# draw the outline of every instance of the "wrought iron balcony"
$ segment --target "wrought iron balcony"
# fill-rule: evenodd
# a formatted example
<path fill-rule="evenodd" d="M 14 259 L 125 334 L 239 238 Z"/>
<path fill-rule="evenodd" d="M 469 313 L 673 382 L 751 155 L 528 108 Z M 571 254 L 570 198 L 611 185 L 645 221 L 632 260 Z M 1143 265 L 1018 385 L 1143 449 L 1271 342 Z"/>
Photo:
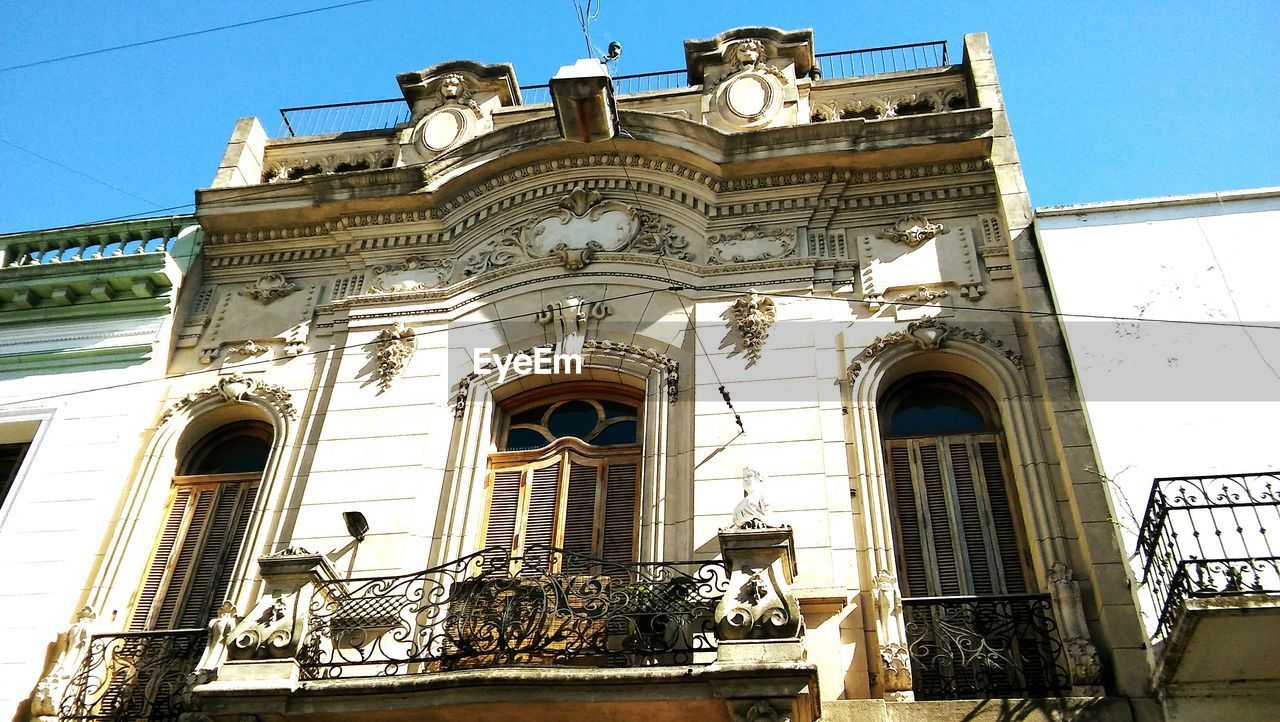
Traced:
<path fill-rule="evenodd" d="M 61 720 L 144 720 L 159 722 L 176 722 L 182 713 L 189 710 L 193 672 L 203 652 L 208 633 L 204 628 L 94 635 L 76 675 L 70 681 L 59 709 Z"/>
<path fill-rule="evenodd" d="M 924 700 L 1004 697 L 1037 697 L 1059 695 L 1070 687 L 1070 676 L 1061 661 L 1062 651 L 1049 594 L 1019 594 L 1015 595 L 914 598 L 902 599 L 912 673 L 912 689 L 917 699 Z"/>
<path fill-rule="evenodd" d="M 551 548 L 529 549 L 523 557 L 513 557 L 503 549 L 489 548 L 449 563 L 414 574 L 323 583 L 310 606 L 310 634 L 299 658 L 306 678 L 370 677 L 504 666 L 612 666 L 683 665 L 712 661 L 716 644 L 712 612 L 729 584 L 723 561 L 615 564 Z"/>
<path fill-rule="evenodd" d="M 1143 558 L 1142 583 L 1152 594 L 1158 613 L 1155 638 L 1165 638 L 1191 598 L 1280 594 L 1280 544 L 1268 537 L 1268 529 L 1280 528 L 1280 472 L 1156 479 L 1139 535 L 1137 550 Z"/>

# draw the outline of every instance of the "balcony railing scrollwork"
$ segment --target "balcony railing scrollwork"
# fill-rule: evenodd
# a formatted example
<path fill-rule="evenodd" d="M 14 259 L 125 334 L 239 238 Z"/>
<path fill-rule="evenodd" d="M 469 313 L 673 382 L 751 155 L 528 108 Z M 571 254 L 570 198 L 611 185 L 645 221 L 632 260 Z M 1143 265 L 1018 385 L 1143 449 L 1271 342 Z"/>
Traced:
<path fill-rule="evenodd" d="M 1156 479 L 1137 541 L 1143 565 L 1141 584 L 1149 590 L 1158 611 L 1155 637 L 1165 638 L 1190 598 L 1222 597 L 1246 595 L 1280 594 L 1280 545 L 1268 538 L 1268 529 L 1280 528 L 1280 472 Z"/>
<path fill-rule="evenodd" d="M 500 666 L 635 666 L 711 662 L 716 648 L 713 612 L 729 583 L 726 568 L 721 561 L 615 564 L 546 547 L 528 549 L 523 557 L 513 557 L 504 549 L 490 548 L 416 574 L 328 582 L 319 586 L 310 605 L 310 633 L 299 655 L 304 678 L 387 676 Z"/>
<path fill-rule="evenodd" d="M 912 672 L 912 689 L 917 699 L 947 699 L 1048 696 L 1060 694 L 1070 687 L 1070 675 L 1062 663 L 1062 645 L 1058 638 L 1050 594 L 1016 594 L 997 596 L 906 598 L 902 600 Z"/>
<path fill-rule="evenodd" d="M 176 722 L 181 714 L 189 710 L 191 698 L 192 674 L 204 650 L 208 632 L 205 628 L 93 635 L 83 661 L 69 683 L 59 709 L 59 717 L 64 720 L 146 720 L 154 722 Z"/>

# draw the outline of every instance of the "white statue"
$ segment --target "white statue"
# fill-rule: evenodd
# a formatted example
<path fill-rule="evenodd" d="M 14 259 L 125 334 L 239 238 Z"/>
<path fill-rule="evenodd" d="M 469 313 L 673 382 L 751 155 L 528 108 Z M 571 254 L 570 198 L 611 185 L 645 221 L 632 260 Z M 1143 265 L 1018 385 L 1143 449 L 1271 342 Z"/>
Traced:
<path fill-rule="evenodd" d="M 732 527 L 736 529 L 754 529 L 771 528 L 781 526 L 772 519 L 766 493 L 766 479 L 760 472 L 745 466 L 743 472 L 744 497 L 735 507 Z"/>

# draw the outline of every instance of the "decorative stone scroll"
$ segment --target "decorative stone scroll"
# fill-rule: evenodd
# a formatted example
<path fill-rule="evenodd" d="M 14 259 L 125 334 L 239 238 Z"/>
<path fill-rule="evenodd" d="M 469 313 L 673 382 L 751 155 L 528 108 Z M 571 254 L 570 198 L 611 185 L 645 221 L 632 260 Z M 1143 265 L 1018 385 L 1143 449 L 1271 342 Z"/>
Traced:
<path fill-rule="evenodd" d="M 898 243 L 903 243 L 914 248 L 941 235 L 944 229 L 943 224 L 931 223 L 922 215 L 918 213 L 913 213 L 902 216 L 891 226 L 884 228 L 879 237 Z"/>
<path fill-rule="evenodd" d="M 561 199 L 556 208 L 522 223 L 508 227 L 498 239 L 485 243 L 465 260 L 464 274 L 468 276 L 480 274 L 524 260 L 555 258 L 568 270 L 577 271 L 591 263 L 599 252 L 629 252 L 691 260 L 692 256 L 686 251 L 688 241 L 675 232 L 674 225 L 655 214 L 640 210 L 620 201 L 604 200 L 599 192 L 577 188 Z"/>
<path fill-rule="evenodd" d="M 772 299 L 760 296 L 753 288 L 748 296 L 736 300 L 730 310 L 732 314 L 734 327 L 738 334 L 748 360 L 747 367 L 749 368 L 757 363 L 761 357 L 763 346 L 776 319 L 776 308 Z"/>
<path fill-rule="evenodd" d="M 847 369 L 845 379 L 851 383 L 856 380 L 866 363 L 888 348 L 901 343 L 914 343 L 920 350 L 937 350 L 951 340 L 963 340 L 986 345 L 1000 352 L 1018 369 L 1023 368 L 1022 356 L 1010 349 L 983 329 L 972 330 L 951 325 L 931 318 L 911 322 L 905 329 L 876 338 L 857 355 Z"/>
<path fill-rule="evenodd" d="M 439 287 L 447 283 L 453 268 L 453 258 L 429 259 L 416 255 L 409 255 L 398 263 L 371 267 L 369 271 L 371 279 L 369 284 L 370 292 L 380 294 L 415 292 Z"/>
<path fill-rule="evenodd" d="M 797 639 L 804 633 L 798 602 L 790 586 L 794 575 L 794 547 L 792 531 L 789 527 L 741 527 L 735 526 L 720 530 L 718 542 L 730 573 L 728 589 L 716 608 L 714 617 L 718 639 L 732 641 Z"/>
<path fill-rule="evenodd" d="M 296 285 L 287 281 L 282 274 L 273 272 L 263 274 L 257 281 L 244 287 L 240 294 L 266 304 L 289 295 L 296 290 Z"/>
<path fill-rule="evenodd" d="M 289 660 L 292 666 L 309 633 L 310 605 L 324 603 L 316 594 L 318 582 L 335 580 L 336 575 L 328 561 L 320 554 L 292 554 L 258 558 L 266 589 L 249 613 L 231 630 L 227 653 L 228 663 L 262 660 Z"/>
<path fill-rule="evenodd" d="M 92 634 L 92 627 L 97 617 L 92 607 L 86 606 L 79 611 L 71 624 L 63 631 L 58 634 L 54 646 L 55 657 L 52 669 L 38 682 L 31 701 L 31 719 L 41 722 L 56 722 L 61 719 L 59 707 L 70 680 L 76 673 L 88 649 Z"/>
<path fill-rule="evenodd" d="M 282 387 L 236 373 L 232 373 L 218 379 L 216 383 L 205 389 L 188 394 L 169 407 L 160 418 L 161 425 L 175 414 L 207 399 L 219 398 L 226 403 L 246 403 L 252 398 L 269 405 L 286 418 L 296 418 L 297 413 L 291 402 L 291 394 Z"/>
<path fill-rule="evenodd" d="M 415 347 L 415 332 L 397 320 L 391 328 L 382 330 L 374 339 L 376 368 L 375 372 L 380 394 L 388 390 L 392 382 L 403 370 L 414 353 Z"/>
<path fill-rule="evenodd" d="M 712 235 L 708 237 L 709 254 L 707 261 L 708 265 L 720 265 L 768 260 L 795 255 L 795 230 L 783 228 L 763 228 L 755 224 L 749 224 L 736 232 Z"/>

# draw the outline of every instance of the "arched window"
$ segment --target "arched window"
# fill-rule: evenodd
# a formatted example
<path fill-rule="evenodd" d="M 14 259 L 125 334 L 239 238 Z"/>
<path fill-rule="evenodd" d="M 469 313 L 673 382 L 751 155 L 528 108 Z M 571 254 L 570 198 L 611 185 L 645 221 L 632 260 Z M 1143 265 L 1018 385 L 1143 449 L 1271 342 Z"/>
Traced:
<path fill-rule="evenodd" d="M 541 549 L 564 548 L 563 571 L 585 566 L 589 557 L 628 565 L 635 559 L 640 448 L 638 437 L 642 396 L 628 387 L 591 383 L 549 385 L 510 399 L 502 407 L 503 417 L 499 426 L 499 451 L 490 457 L 484 546 L 510 550 L 513 571 L 530 567 L 534 559 L 546 559 Z"/>
<path fill-rule="evenodd" d="M 270 449 L 273 429 L 266 423 L 237 422 L 217 429 L 196 443 L 181 464 L 180 474 L 173 479 L 169 509 L 130 619 L 130 630 L 166 629 L 204 627 L 227 595 L 235 562 L 241 548 Z"/>
<path fill-rule="evenodd" d="M 894 518 L 900 582 L 905 597 L 1011 594 L 1025 592 L 1027 577 L 1018 541 L 1024 538 L 1013 500 L 995 405 L 983 391 L 962 378 L 944 373 L 909 377 L 889 390 L 880 404 Z"/>

